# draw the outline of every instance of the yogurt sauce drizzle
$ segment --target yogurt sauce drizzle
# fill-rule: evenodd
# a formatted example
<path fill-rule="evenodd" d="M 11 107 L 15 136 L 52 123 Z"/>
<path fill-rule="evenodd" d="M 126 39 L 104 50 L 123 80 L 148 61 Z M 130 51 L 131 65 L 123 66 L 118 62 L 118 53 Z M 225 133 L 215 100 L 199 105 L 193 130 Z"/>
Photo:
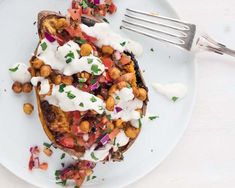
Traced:
<path fill-rule="evenodd" d="M 58 86 L 59 85 L 53 85 L 52 93 L 50 96 L 46 96 L 45 99 L 51 104 L 61 108 L 62 110 L 67 112 L 70 111 L 74 111 L 78 110 L 79 111 L 94 110 L 100 114 L 104 113 L 104 105 L 105 107 L 103 100 L 87 92 L 82 91 L 75 87 L 71 85 L 67 86 L 62 89 L 62 85 Z"/>
<path fill-rule="evenodd" d="M 134 96 L 132 88 L 129 88 L 125 87 L 120 90 L 121 91 L 117 90 L 113 96 L 115 100 L 115 108 L 121 108 L 121 111 L 106 111 L 107 114 L 111 115 L 111 119 L 118 119 L 120 118 L 125 121 L 136 120 L 140 118 L 140 114 L 136 109 L 142 108 L 144 102 L 138 99 L 134 98 Z"/>
<path fill-rule="evenodd" d="M 187 93 L 187 88 L 184 84 L 180 83 L 173 83 L 165 84 L 165 85 L 157 83 L 153 83 L 152 85 L 156 92 L 161 94 L 167 97 L 168 99 L 173 100 L 174 97 L 177 97 L 177 99 L 181 99 L 185 97 Z"/>
<path fill-rule="evenodd" d="M 57 41 L 51 43 L 47 39 L 43 39 L 40 44 L 38 49 L 37 58 L 41 59 L 43 61 L 54 69 L 58 70 L 65 75 L 69 76 L 75 74 L 75 73 L 85 71 L 89 73 L 93 73 L 95 75 L 100 75 L 104 72 L 105 68 L 105 67 L 99 58 L 92 55 L 83 57 L 80 58 L 79 52 L 80 48 L 78 44 L 72 41 L 70 41 L 61 46 L 57 43 Z"/>
<path fill-rule="evenodd" d="M 23 84 L 27 82 L 30 82 L 31 76 L 31 75 L 28 70 L 28 67 L 23 63 L 18 63 L 14 65 L 13 65 L 11 69 L 15 69 L 15 71 L 10 71 L 10 75 L 13 81 L 17 81 Z"/>
<path fill-rule="evenodd" d="M 141 45 L 138 43 L 129 39 L 124 38 L 119 35 L 111 30 L 109 24 L 105 23 L 96 23 L 93 27 L 89 27 L 83 24 L 80 24 L 80 26 L 83 32 L 84 32 L 88 35 L 97 38 L 97 42 L 95 43 L 98 47 L 102 47 L 104 45 L 109 45 L 120 52 L 122 52 L 126 51 L 131 52 L 137 56 L 139 56 L 143 53 L 143 49 Z"/>
<path fill-rule="evenodd" d="M 47 94 L 50 90 L 50 85 L 48 79 L 46 79 L 43 77 L 33 77 L 31 80 L 31 82 L 33 86 L 37 86 L 37 85 L 40 81 L 41 85 L 40 83 L 40 89 L 39 94 L 42 95 Z"/>

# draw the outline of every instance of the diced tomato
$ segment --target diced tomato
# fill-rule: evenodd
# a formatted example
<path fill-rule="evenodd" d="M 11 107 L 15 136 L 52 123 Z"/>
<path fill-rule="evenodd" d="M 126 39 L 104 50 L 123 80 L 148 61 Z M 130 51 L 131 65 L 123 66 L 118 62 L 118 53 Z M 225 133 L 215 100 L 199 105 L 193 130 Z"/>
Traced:
<path fill-rule="evenodd" d="M 80 129 L 79 129 L 78 125 L 75 125 L 75 124 L 71 126 L 71 129 L 72 133 L 76 135 L 76 134 L 80 133 Z"/>
<path fill-rule="evenodd" d="M 56 39 L 60 46 L 64 45 L 66 41 L 61 37 L 59 36 L 55 36 Z"/>
<path fill-rule="evenodd" d="M 86 15 L 91 16 L 94 14 L 94 9 L 93 9 L 89 7 L 88 7 L 84 9 L 83 8 L 82 13 Z"/>
<path fill-rule="evenodd" d="M 76 8 L 80 7 L 79 2 L 76 0 L 72 0 L 72 7 L 71 5 L 72 9 L 78 9 Z"/>
<path fill-rule="evenodd" d="M 104 57 L 103 59 L 102 57 L 102 61 L 104 65 L 107 69 L 110 69 L 114 64 L 114 63 L 111 58 Z"/>
<path fill-rule="evenodd" d="M 65 29 L 69 34 L 71 37 L 83 37 L 82 32 L 80 27 L 75 28 L 71 26 L 66 27 Z"/>
<path fill-rule="evenodd" d="M 115 4 L 113 3 L 111 3 L 108 10 L 110 14 L 111 13 L 112 14 L 116 12 L 117 8 Z"/>
<path fill-rule="evenodd" d="M 97 41 L 98 40 L 94 37 L 88 35 L 84 32 L 82 32 L 82 34 L 86 41 L 87 40 L 89 42 L 93 43 Z"/>
<path fill-rule="evenodd" d="M 67 135 L 64 136 L 59 139 L 59 143 L 65 147 L 69 148 L 73 148 L 74 146 L 74 139 L 70 136 L 65 136 Z"/>
<path fill-rule="evenodd" d="M 80 146 L 84 146 L 85 144 L 85 142 L 82 137 L 77 137 L 77 144 Z"/>
<path fill-rule="evenodd" d="M 112 79 L 108 73 L 106 71 L 106 78 L 107 82 L 111 82 L 112 80 Z"/>
<path fill-rule="evenodd" d="M 68 12 L 71 18 L 76 21 L 79 20 L 81 20 L 82 10 L 82 9 L 83 8 L 79 7 L 75 9 L 70 8 L 72 9 L 68 9 Z"/>
<path fill-rule="evenodd" d="M 45 163 L 41 163 L 39 166 L 40 169 L 43 170 L 47 170 L 48 168 L 48 163 L 44 162 Z"/>
<path fill-rule="evenodd" d="M 122 65 L 126 65 L 126 64 L 130 63 L 131 59 L 131 57 L 124 54 L 122 54 L 122 56 L 120 60 L 120 62 Z"/>
<path fill-rule="evenodd" d="M 109 134 L 110 141 L 111 140 L 112 140 L 117 136 L 120 131 L 120 129 L 116 128 Z"/>
<path fill-rule="evenodd" d="M 81 116 L 79 111 L 74 111 L 73 114 L 73 120 L 76 124 L 79 120 L 80 121 Z"/>

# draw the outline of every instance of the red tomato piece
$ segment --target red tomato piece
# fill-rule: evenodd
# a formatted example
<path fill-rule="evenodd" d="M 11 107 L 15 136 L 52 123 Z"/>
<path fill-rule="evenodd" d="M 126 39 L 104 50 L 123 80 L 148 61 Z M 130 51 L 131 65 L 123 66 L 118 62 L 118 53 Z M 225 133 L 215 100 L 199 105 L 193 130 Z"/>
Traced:
<path fill-rule="evenodd" d="M 117 10 L 117 8 L 115 4 L 113 3 L 111 3 L 108 10 L 110 13 L 111 14 L 115 13 Z"/>
<path fill-rule="evenodd" d="M 114 63 L 111 58 L 102 58 L 102 61 L 105 67 L 109 69 L 114 65 Z"/>
<path fill-rule="evenodd" d="M 69 148 L 73 148 L 74 146 L 74 139 L 70 136 L 65 136 L 67 135 L 64 136 L 59 139 L 59 143 L 65 147 Z"/>
<path fill-rule="evenodd" d="M 79 7 L 75 9 L 68 9 L 69 14 L 72 19 L 76 21 L 81 19 L 82 11 L 81 7 Z"/>
<path fill-rule="evenodd" d="M 124 54 L 123 54 L 120 60 L 120 62 L 122 65 L 126 65 L 126 64 L 130 63 L 131 59 L 131 57 Z"/>
<path fill-rule="evenodd" d="M 98 40 L 94 37 L 90 36 L 83 32 L 82 33 L 82 34 L 85 40 L 87 40 L 89 42 L 93 43 L 97 41 Z"/>

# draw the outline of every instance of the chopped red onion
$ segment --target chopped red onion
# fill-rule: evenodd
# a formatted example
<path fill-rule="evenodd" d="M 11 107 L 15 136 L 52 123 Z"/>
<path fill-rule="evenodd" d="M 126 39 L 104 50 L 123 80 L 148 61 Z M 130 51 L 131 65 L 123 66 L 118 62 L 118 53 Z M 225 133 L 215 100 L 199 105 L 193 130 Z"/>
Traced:
<path fill-rule="evenodd" d="M 34 160 L 34 166 L 35 168 L 39 168 L 40 163 L 39 158 L 40 157 L 35 157 Z"/>
<path fill-rule="evenodd" d="M 118 113 L 123 110 L 121 107 L 116 106 L 115 109 L 116 113 Z"/>
<path fill-rule="evenodd" d="M 107 133 L 102 139 L 101 137 L 100 143 L 102 143 L 102 145 L 108 144 L 107 143 L 109 140 L 109 135 Z"/>
<path fill-rule="evenodd" d="M 96 82 L 96 83 L 90 86 L 91 91 L 93 91 L 99 88 L 100 86 L 99 82 Z"/>
<path fill-rule="evenodd" d="M 47 32 L 44 33 L 46 39 L 50 42 L 54 42 L 56 40 L 52 35 Z"/>
<path fill-rule="evenodd" d="M 100 4 L 100 0 L 94 0 L 94 4 Z"/>

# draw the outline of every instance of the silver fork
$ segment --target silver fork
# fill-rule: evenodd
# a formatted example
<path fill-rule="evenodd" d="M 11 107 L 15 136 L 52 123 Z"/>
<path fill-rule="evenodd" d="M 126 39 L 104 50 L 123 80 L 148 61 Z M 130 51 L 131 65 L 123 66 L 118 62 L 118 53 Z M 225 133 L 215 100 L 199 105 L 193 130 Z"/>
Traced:
<path fill-rule="evenodd" d="M 121 29 L 125 29 L 160 41 L 165 42 L 176 45 L 180 47 L 189 51 L 192 51 L 198 48 L 217 53 L 222 55 L 225 54 L 230 55 L 235 57 L 235 51 L 228 48 L 224 45 L 215 41 L 205 33 L 200 33 L 197 29 L 196 25 L 180 21 L 180 20 L 165 17 L 155 14 L 128 8 L 127 7 L 126 12 L 122 21 Z"/>

